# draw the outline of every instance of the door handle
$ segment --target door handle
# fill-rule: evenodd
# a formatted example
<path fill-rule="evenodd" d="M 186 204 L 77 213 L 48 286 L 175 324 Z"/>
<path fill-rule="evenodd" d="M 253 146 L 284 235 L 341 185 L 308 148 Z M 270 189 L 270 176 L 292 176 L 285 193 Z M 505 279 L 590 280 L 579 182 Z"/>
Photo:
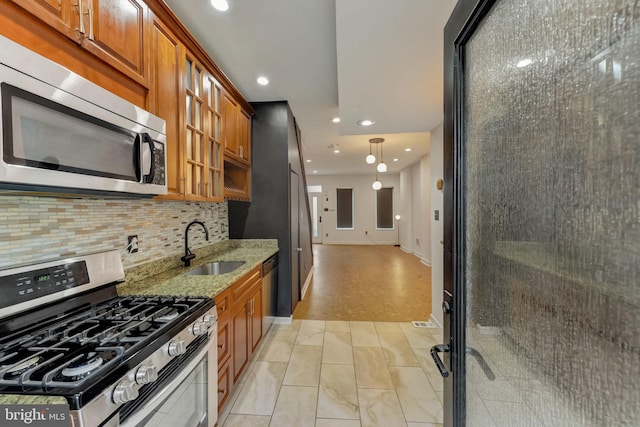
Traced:
<path fill-rule="evenodd" d="M 297 252 L 302 252 L 302 248 L 296 248 Z"/>
<path fill-rule="evenodd" d="M 466 354 L 473 356 L 476 360 L 487 377 L 491 381 L 495 380 L 495 375 L 482 355 L 475 349 L 471 347 L 466 347 Z"/>
<path fill-rule="evenodd" d="M 444 344 L 440 344 L 432 347 L 430 351 L 431 356 L 442 377 L 446 379 L 449 375 L 449 372 L 440 358 L 438 353 L 449 353 L 450 349 L 449 345 Z"/>

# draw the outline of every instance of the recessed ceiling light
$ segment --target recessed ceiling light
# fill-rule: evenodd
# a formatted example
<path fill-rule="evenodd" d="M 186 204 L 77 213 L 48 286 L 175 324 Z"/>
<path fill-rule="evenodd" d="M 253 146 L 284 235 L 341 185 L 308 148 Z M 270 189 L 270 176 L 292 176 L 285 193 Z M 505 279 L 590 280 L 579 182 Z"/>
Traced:
<path fill-rule="evenodd" d="M 317 170 L 313 170 L 313 173 L 318 173 L 318 171 Z"/>
<path fill-rule="evenodd" d="M 229 9 L 229 5 L 227 1 L 228 0 L 211 0 L 211 5 L 216 9 L 223 12 L 228 10 Z"/>
<path fill-rule="evenodd" d="M 405 151 L 408 152 L 409 152 L 413 150 L 410 148 L 405 148 Z"/>
<path fill-rule="evenodd" d="M 333 123 L 338 123 L 340 122 L 340 118 L 338 117 L 334 117 L 332 120 Z"/>
<path fill-rule="evenodd" d="M 375 124 L 375 122 L 371 120 L 366 119 L 364 120 L 359 120 L 357 123 L 358 125 L 363 126 L 370 126 L 374 124 Z"/>
<path fill-rule="evenodd" d="M 525 67 L 532 64 L 533 61 L 529 58 L 527 58 L 520 60 L 516 65 L 516 67 L 521 68 Z"/>
<path fill-rule="evenodd" d="M 396 162 L 400 159 L 397 158 L 394 158 L 393 161 Z"/>
<path fill-rule="evenodd" d="M 340 151 L 339 149 L 335 149 L 334 152 L 335 153 L 337 154 L 341 152 Z"/>
<path fill-rule="evenodd" d="M 306 162 L 309 163 L 311 162 L 311 159 L 307 159 Z"/>
<path fill-rule="evenodd" d="M 269 81 L 267 77 L 261 76 L 256 79 L 257 83 L 263 86 L 268 85 L 269 83 Z"/>

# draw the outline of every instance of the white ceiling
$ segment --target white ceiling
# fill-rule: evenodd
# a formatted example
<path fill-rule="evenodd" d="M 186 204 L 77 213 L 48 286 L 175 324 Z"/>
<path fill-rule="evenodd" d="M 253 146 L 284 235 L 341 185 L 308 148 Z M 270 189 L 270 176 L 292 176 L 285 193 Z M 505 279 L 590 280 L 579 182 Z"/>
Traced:
<path fill-rule="evenodd" d="M 302 133 L 304 158 L 312 161 L 306 164 L 307 174 L 375 174 L 374 167 L 363 162 L 369 148 L 368 138 L 384 137 L 384 158 L 390 172 L 397 172 L 429 153 L 429 131 L 443 121 L 443 28 L 457 0 L 228 0 L 231 6 L 226 13 L 211 8 L 209 0 L 164 0 L 172 9 L 249 102 L 288 100 Z M 357 121 L 366 118 L 376 121 L 374 125 L 366 128 L 356 125 Z M 255 79 L 261 75 L 268 76 L 269 86 L 259 86 Z M 342 117 L 339 125 L 331 122 L 334 116 Z M 339 154 L 332 152 L 337 146 Z"/>

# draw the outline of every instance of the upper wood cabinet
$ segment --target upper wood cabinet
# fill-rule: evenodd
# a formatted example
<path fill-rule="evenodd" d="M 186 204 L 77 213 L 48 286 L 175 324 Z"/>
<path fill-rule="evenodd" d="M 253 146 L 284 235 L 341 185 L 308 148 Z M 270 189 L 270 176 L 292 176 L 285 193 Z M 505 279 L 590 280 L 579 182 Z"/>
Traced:
<path fill-rule="evenodd" d="M 223 95 L 223 124 L 222 129 L 225 154 L 226 155 L 249 165 L 250 159 L 251 115 L 242 109 L 238 102 L 229 94 L 225 91 Z"/>
<path fill-rule="evenodd" d="M 222 88 L 214 78 L 190 52 L 186 51 L 184 60 L 183 83 L 184 87 L 182 95 L 183 103 L 183 125 L 181 131 L 181 137 L 184 147 L 181 154 L 183 160 L 182 193 L 185 199 L 192 200 L 223 201 L 223 152 L 221 140 L 221 96 Z"/>
<path fill-rule="evenodd" d="M 136 0 L 10 0 L 48 25 L 80 45 L 85 49 L 139 83 L 146 86 L 148 82 L 148 73 L 147 54 L 149 50 L 148 43 L 148 8 L 144 2 Z"/>
<path fill-rule="evenodd" d="M 239 107 L 236 101 L 225 91 L 223 94 L 223 104 L 222 131 L 225 154 L 237 157 L 238 155 L 238 142 L 237 138 L 238 130 L 238 114 Z"/>
<path fill-rule="evenodd" d="M 79 42 L 80 38 L 79 25 L 79 21 L 80 12 L 77 0 L 9 0 L 32 14 L 45 23 L 66 36 Z"/>
<path fill-rule="evenodd" d="M 84 32 L 81 43 L 83 47 L 140 83 L 145 83 L 148 76 L 146 54 L 148 50 L 148 8 L 144 2 L 136 0 L 77 0 L 79 4 L 87 5 L 83 12 Z"/>
<path fill-rule="evenodd" d="M 182 103 L 181 80 L 181 72 L 184 53 L 183 48 L 178 39 L 166 26 L 162 21 L 153 15 L 152 19 L 150 44 L 151 50 L 151 68 L 149 98 L 149 110 L 154 114 L 164 119 L 166 123 L 166 149 L 167 169 L 166 174 L 168 185 L 168 198 L 182 198 L 184 169 L 183 164 L 183 145 L 181 135 L 181 109 Z"/>
<path fill-rule="evenodd" d="M 251 115 L 242 109 L 240 109 L 240 113 L 238 116 L 238 148 L 240 159 L 245 161 L 249 163 L 251 162 Z"/>

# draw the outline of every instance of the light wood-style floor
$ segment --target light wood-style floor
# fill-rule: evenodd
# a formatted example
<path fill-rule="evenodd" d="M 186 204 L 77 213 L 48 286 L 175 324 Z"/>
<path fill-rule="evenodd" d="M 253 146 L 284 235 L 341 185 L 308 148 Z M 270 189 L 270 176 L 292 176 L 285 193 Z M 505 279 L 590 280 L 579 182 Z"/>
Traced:
<path fill-rule="evenodd" d="M 415 320 L 428 320 L 431 313 L 431 268 L 424 265 L 416 256 L 404 252 L 398 247 L 391 246 L 355 245 L 314 245 L 314 275 L 304 300 L 298 303 L 293 316 L 295 319 L 404 322 Z"/>

